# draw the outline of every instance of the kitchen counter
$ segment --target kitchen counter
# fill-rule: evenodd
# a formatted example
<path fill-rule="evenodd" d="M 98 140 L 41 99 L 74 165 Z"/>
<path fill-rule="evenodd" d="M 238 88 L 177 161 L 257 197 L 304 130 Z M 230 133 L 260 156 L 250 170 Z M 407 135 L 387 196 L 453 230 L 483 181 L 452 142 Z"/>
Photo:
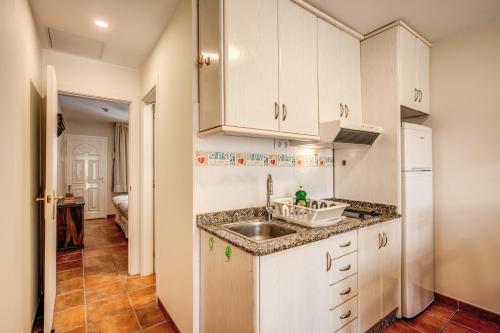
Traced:
<path fill-rule="evenodd" d="M 365 211 L 375 211 L 381 215 L 363 220 L 354 218 L 346 217 L 340 222 L 334 225 L 320 228 L 311 228 L 273 218 L 273 222 L 288 227 L 297 231 L 297 233 L 263 242 L 259 243 L 254 242 L 226 230 L 221 226 L 229 223 L 240 222 L 266 218 L 266 213 L 264 207 L 251 208 L 219 212 L 201 214 L 197 215 L 197 226 L 201 229 L 220 238 L 250 254 L 257 256 L 262 256 L 328 238 L 328 237 L 394 219 L 400 217 L 396 212 L 396 206 L 348 200 L 342 199 L 335 199 L 335 201 L 342 202 L 350 204 L 350 208 Z"/>

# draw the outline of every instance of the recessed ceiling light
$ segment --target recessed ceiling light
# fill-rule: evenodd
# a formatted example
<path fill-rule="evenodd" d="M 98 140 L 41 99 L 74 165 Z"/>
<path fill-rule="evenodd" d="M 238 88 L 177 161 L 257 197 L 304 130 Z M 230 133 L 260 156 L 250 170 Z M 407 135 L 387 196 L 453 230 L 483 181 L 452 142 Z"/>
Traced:
<path fill-rule="evenodd" d="M 108 28 L 108 23 L 104 21 L 100 20 L 96 20 L 94 21 L 95 25 L 97 25 L 99 27 L 104 28 Z"/>

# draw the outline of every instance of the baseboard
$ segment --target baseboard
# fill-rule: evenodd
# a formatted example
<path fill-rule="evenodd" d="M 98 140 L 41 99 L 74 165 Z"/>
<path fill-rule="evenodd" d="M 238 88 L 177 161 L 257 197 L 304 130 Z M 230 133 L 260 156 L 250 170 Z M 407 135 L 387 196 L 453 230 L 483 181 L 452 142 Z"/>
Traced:
<path fill-rule="evenodd" d="M 482 308 L 460 300 L 451 297 L 446 295 L 438 294 L 440 293 L 435 293 L 436 301 L 448 304 L 454 306 L 459 310 L 472 313 L 480 317 L 493 322 L 500 324 L 500 314 Z"/>
<path fill-rule="evenodd" d="M 180 333 L 180 331 L 174 321 L 165 307 L 162 303 L 159 297 L 158 296 L 157 300 L 160 311 L 161 311 L 167 320 L 173 327 L 173 332 L 176 333 Z"/>
<path fill-rule="evenodd" d="M 384 332 L 384 330 L 396 322 L 396 318 L 397 310 L 399 309 L 395 309 L 385 317 L 383 318 L 367 331 L 366 333 L 379 333 Z"/>
<path fill-rule="evenodd" d="M 116 214 L 108 214 L 107 217 L 107 219 L 114 219 Z"/>

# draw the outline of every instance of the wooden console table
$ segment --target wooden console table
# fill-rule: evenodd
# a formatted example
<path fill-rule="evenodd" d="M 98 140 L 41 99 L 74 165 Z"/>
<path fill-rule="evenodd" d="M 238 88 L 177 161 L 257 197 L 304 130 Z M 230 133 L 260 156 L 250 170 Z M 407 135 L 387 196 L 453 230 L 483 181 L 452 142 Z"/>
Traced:
<path fill-rule="evenodd" d="M 85 203 L 83 197 L 75 197 L 75 201 L 70 203 L 63 200 L 60 200 L 57 205 L 57 247 L 58 251 L 63 251 L 73 249 L 84 248 L 84 207 Z"/>

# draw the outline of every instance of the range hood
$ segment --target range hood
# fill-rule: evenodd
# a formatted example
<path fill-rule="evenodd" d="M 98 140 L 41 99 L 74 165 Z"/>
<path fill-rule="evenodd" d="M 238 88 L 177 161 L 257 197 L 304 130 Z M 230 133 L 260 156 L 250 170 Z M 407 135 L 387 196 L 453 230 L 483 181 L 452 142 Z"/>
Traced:
<path fill-rule="evenodd" d="M 320 122 L 320 140 L 319 145 L 323 147 L 327 147 L 342 148 L 343 146 L 358 145 L 372 145 L 378 137 L 383 131 L 381 127 L 373 125 L 351 122 L 342 119 L 333 121 L 325 122 Z"/>

